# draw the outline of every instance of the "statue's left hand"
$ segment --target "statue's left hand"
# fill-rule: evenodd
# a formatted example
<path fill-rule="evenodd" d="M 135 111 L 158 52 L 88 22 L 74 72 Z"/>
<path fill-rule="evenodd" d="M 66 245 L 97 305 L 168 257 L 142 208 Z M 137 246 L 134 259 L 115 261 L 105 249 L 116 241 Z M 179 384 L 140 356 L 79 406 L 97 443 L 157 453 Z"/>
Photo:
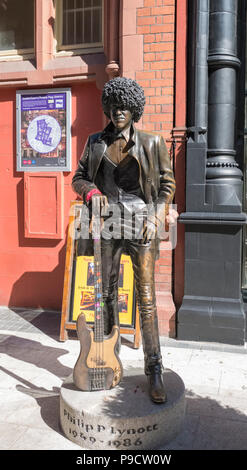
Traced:
<path fill-rule="evenodd" d="M 147 243 L 147 242 L 155 237 L 160 227 L 160 225 L 164 223 L 160 218 L 155 215 L 149 215 L 145 224 L 144 222 L 143 235 L 143 243 Z M 169 224 L 173 225 L 176 224 L 177 219 L 179 215 L 177 211 L 169 206 L 169 212 L 166 216 L 165 219 L 166 231 L 169 232 Z"/>
<path fill-rule="evenodd" d="M 156 217 L 154 216 L 149 216 L 147 220 L 147 221 L 144 222 L 143 227 L 142 241 L 144 244 L 151 240 L 151 239 L 155 238 L 157 227 L 157 223 L 158 221 Z"/>
<path fill-rule="evenodd" d="M 174 209 L 170 207 L 169 208 L 169 212 L 166 216 L 165 220 L 166 224 L 175 224 L 179 215 L 178 212 Z"/>

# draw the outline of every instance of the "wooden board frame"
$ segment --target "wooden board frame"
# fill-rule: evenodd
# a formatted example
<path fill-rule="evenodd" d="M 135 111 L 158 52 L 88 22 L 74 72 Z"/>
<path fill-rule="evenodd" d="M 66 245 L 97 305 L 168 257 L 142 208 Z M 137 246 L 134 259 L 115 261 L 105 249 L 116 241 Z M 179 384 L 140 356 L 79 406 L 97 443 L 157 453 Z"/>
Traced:
<path fill-rule="evenodd" d="M 30 238 L 36 238 L 55 239 L 62 240 L 64 233 L 64 196 L 63 198 L 64 190 L 64 178 L 63 173 L 47 172 L 46 173 L 40 172 L 24 172 L 24 229 L 25 237 Z M 53 217 L 55 229 L 49 232 L 46 226 L 46 218 L 43 214 L 44 223 L 38 231 L 32 230 L 32 216 L 31 205 L 34 198 L 33 189 L 36 195 L 38 194 L 39 205 L 37 208 L 37 202 L 35 209 L 39 215 L 41 211 L 44 213 L 53 211 Z M 51 181 L 49 194 L 50 200 L 55 204 L 50 203 L 49 206 L 45 207 L 41 203 L 40 191 L 42 191 L 42 181 Z M 54 188 L 52 188 L 52 181 L 54 181 Z M 34 188 L 32 184 L 36 183 Z M 53 193 L 54 198 L 51 197 Z"/>
<path fill-rule="evenodd" d="M 72 321 L 70 318 L 70 308 L 72 289 L 72 281 L 73 263 L 76 251 L 76 241 L 74 235 L 78 221 L 76 210 L 84 203 L 79 201 L 71 201 L 70 206 L 69 222 L 68 227 L 67 242 L 66 253 L 63 295 L 60 329 L 60 341 L 66 341 L 68 338 L 68 330 L 76 330 L 76 321 Z M 135 336 L 133 346 L 136 349 L 140 347 L 141 340 L 140 323 L 138 308 L 136 306 L 135 321 L 133 327 L 120 326 L 120 334 L 127 334 Z"/>

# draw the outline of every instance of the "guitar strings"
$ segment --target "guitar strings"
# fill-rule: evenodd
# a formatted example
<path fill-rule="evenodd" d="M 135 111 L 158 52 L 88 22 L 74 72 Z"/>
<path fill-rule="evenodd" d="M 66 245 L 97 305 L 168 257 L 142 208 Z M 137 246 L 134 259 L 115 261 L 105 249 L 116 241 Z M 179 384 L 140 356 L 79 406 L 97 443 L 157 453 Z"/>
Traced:
<path fill-rule="evenodd" d="M 94 377 L 93 387 L 97 390 L 97 382 L 98 378 L 97 376 L 98 372 L 97 368 L 98 354 L 98 350 L 97 333 L 98 329 L 97 320 L 97 298 L 98 294 L 97 271 L 98 257 L 97 248 L 97 240 L 95 237 L 94 242 L 94 279 L 95 299 L 95 306 L 94 304 L 95 311 L 95 315 L 94 336 L 94 340 L 96 343 L 96 355 L 95 360 Z M 94 224 L 96 222 L 95 218 L 94 220 Z"/>
<path fill-rule="evenodd" d="M 100 260 L 98 272 L 99 278 L 99 288 L 101 285 L 100 291 L 100 295 L 99 299 L 100 303 L 99 311 L 100 317 L 100 346 L 101 352 L 100 350 L 101 359 L 100 357 L 101 363 L 101 387 L 104 388 L 104 359 L 104 329 L 103 308 L 102 287 L 102 272 L 101 251 L 101 245 L 99 241 L 99 246 Z"/>
<path fill-rule="evenodd" d="M 102 286 L 102 269 L 101 248 L 101 234 L 99 231 L 99 235 L 98 250 L 99 253 L 98 262 L 99 260 L 97 273 L 98 275 L 98 290 L 100 295 L 99 296 L 99 304 L 100 326 L 100 345 L 99 349 L 100 349 L 101 373 L 101 388 L 105 388 L 105 383 L 104 378 L 105 380 L 104 358 L 104 328 L 103 307 Z M 100 225 L 100 221 L 99 219 L 99 223 Z"/>
<path fill-rule="evenodd" d="M 97 386 L 99 389 L 101 384 L 100 379 L 100 349 L 99 339 L 100 333 L 99 327 L 100 329 L 99 314 L 99 303 L 100 299 L 99 284 L 99 277 L 98 273 L 99 265 L 99 249 L 98 240 L 94 240 L 97 245 L 97 263 L 95 267 L 96 271 L 96 306 L 95 304 L 96 312 L 97 333 L 96 342 L 96 348 L 97 354 L 96 354 L 97 374 Z"/>
<path fill-rule="evenodd" d="M 96 320 L 97 324 L 97 329 L 95 337 L 96 341 L 96 361 L 97 367 L 95 370 L 95 378 L 97 383 L 97 387 L 104 388 L 104 343 L 102 323 L 103 319 L 103 311 L 102 313 L 103 305 L 102 293 L 100 287 L 102 284 L 101 256 L 100 239 L 96 238 L 94 242 L 95 242 L 95 297 Z"/>
<path fill-rule="evenodd" d="M 101 243 L 101 235 L 100 230 L 101 228 L 100 211 L 96 204 L 94 207 L 94 201 L 93 199 L 94 223 L 94 277 L 95 299 L 95 333 L 94 337 L 96 344 L 96 366 L 94 370 L 94 383 L 95 387 L 100 389 L 105 388 L 104 375 L 105 375 L 104 364 L 104 330 L 103 307 L 102 288 Z"/>

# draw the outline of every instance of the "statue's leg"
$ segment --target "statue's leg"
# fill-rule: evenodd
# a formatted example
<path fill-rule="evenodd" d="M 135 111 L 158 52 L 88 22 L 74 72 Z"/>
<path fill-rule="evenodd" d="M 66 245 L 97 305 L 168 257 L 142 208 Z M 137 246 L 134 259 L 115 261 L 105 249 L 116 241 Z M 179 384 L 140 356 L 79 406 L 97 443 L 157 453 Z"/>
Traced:
<path fill-rule="evenodd" d="M 155 292 L 155 281 L 154 277 L 155 265 L 155 241 L 153 240 L 146 244 L 142 244 L 135 241 L 128 241 L 128 251 L 131 257 L 133 266 L 135 281 L 137 299 L 140 315 L 140 321 L 144 354 L 145 368 L 145 373 L 151 382 L 151 386 L 150 395 L 154 402 L 164 402 L 166 398 L 162 378 L 163 367 L 160 346 L 158 322 Z"/>
<path fill-rule="evenodd" d="M 119 325 L 118 298 L 118 284 L 120 261 L 122 250 L 122 245 L 121 240 L 117 239 L 113 239 L 109 240 L 102 239 L 101 244 L 102 266 L 102 284 L 104 307 L 104 334 L 107 335 L 111 332 L 113 325 Z"/>

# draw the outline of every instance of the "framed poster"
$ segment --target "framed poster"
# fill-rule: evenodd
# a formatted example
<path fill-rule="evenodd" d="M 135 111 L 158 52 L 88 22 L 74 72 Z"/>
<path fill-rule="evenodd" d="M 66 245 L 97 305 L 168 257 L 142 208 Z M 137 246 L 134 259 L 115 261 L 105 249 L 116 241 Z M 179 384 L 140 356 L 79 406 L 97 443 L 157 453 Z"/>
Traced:
<path fill-rule="evenodd" d="M 16 93 L 16 119 L 17 165 L 17 171 L 71 171 L 71 90 L 67 88 L 52 89 L 28 90 L 18 90 Z"/>

